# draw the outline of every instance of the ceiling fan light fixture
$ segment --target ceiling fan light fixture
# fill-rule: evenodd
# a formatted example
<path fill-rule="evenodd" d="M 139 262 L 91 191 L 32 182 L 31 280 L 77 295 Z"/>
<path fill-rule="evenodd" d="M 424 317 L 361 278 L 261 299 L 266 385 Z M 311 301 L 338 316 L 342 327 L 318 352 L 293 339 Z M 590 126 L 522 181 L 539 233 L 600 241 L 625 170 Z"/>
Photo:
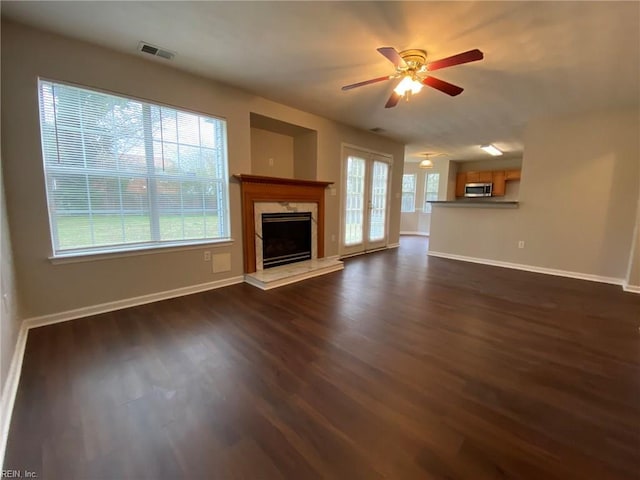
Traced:
<path fill-rule="evenodd" d="M 395 66 L 395 74 L 388 75 L 342 86 L 343 91 L 402 77 L 388 99 L 385 108 L 394 108 L 402 97 L 409 99 L 411 95 L 420 92 L 424 84 L 453 97 L 462 93 L 464 89 L 462 88 L 426 74 L 428 72 L 484 59 L 483 53 L 477 49 L 472 50 L 438 60 L 427 62 L 427 51 L 418 49 L 411 49 L 398 52 L 394 47 L 380 47 L 376 50 Z"/>
<path fill-rule="evenodd" d="M 412 86 L 411 91 L 412 89 L 412 94 L 415 94 L 420 92 L 423 86 L 423 84 L 422 83 L 415 80 L 412 81 Z"/>
<path fill-rule="evenodd" d="M 491 144 L 487 144 L 489 145 L 482 145 L 480 148 L 486 152 L 493 156 L 499 156 L 503 155 L 503 152 L 493 145 Z"/>
<path fill-rule="evenodd" d="M 422 83 L 415 80 L 409 76 L 405 76 L 394 89 L 394 92 L 403 97 L 407 92 L 411 91 L 412 95 L 420 92 L 423 86 Z"/>

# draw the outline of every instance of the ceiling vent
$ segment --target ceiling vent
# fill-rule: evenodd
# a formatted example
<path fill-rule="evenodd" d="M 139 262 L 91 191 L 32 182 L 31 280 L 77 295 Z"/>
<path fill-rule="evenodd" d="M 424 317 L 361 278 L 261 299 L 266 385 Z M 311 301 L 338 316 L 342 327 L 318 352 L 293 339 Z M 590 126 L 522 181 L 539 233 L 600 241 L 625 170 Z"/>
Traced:
<path fill-rule="evenodd" d="M 172 60 L 175 55 L 175 53 L 157 46 L 155 46 L 145 42 L 140 42 L 137 49 L 141 52 L 169 60 Z"/>

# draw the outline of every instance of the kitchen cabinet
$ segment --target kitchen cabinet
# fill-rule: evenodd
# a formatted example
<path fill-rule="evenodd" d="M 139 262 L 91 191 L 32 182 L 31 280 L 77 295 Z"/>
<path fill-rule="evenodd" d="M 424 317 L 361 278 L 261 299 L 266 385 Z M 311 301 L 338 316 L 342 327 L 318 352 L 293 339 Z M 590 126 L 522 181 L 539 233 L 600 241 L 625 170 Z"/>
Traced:
<path fill-rule="evenodd" d="M 458 173 L 456 179 L 456 197 L 464 197 L 466 183 L 493 183 L 492 196 L 504 196 L 506 192 L 506 181 L 520 180 L 521 176 L 521 170 L 512 170 L 481 171 L 461 172 Z"/>
<path fill-rule="evenodd" d="M 465 182 L 468 183 L 475 183 L 479 182 L 479 172 L 466 172 L 464 173 L 465 177 Z"/>
<path fill-rule="evenodd" d="M 522 170 L 519 169 L 515 170 L 509 170 L 505 171 L 505 180 L 509 181 L 510 180 L 520 180 L 521 178 L 521 171 Z"/>
<path fill-rule="evenodd" d="M 465 189 L 465 185 L 467 182 L 467 177 L 466 172 L 462 172 L 457 174 L 456 181 L 456 197 L 463 197 L 464 195 Z"/>
<path fill-rule="evenodd" d="M 506 171 L 491 171 L 492 177 L 492 181 L 493 185 L 492 190 L 492 196 L 504 196 L 506 189 Z"/>
<path fill-rule="evenodd" d="M 483 172 L 479 172 L 479 182 L 482 183 L 491 183 L 492 181 L 492 172 L 490 171 L 485 171 Z"/>
<path fill-rule="evenodd" d="M 466 183 L 490 183 L 492 180 L 492 176 L 490 171 L 484 171 L 480 172 L 472 171 L 470 172 L 466 172 Z"/>

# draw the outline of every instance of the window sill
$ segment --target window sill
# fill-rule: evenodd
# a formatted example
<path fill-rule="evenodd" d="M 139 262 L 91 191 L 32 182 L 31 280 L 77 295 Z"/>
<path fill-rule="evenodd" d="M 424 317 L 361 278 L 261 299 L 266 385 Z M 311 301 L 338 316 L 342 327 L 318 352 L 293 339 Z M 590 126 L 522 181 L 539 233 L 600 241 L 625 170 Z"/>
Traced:
<path fill-rule="evenodd" d="M 232 238 L 212 241 L 205 241 L 200 243 L 178 244 L 159 246 L 138 247 L 125 250 L 101 250 L 101 251 L 64 254 L 49 257 L 49 261 L 53 264 L 60 264 L 90 262 L 125 257 L 166 253 L 190 250 L 199 250 L 205 248 L 218 248 L 233 245 L 234 241 Z"/>

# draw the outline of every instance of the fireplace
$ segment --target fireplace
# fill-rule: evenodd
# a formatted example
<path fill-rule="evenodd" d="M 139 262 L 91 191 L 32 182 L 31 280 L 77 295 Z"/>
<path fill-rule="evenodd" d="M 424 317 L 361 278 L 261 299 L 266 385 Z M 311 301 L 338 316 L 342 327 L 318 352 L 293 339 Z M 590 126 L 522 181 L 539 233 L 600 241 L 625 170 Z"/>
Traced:
<path fill-rule="evenodd" d="M 260 271 L 268 268 L 300 261 L 318 258 L 317 251 L 318 230 L 317 223 L 318 207 L 316 203 L 304 202 L 254 202 L 255 250 L 256 270 Z M 269 249 L 268 253 L 265 248 Z"/>
<path fill-rule="evenodd" d="M 280 213 L 262 213 L 262 261 L 264 269 L 311 259 L 312 255 L 312 212 L 282 212 Z"/>
<path fill-rule="evenodd" d="M 312 212 L 311 227 L 311 260 L 324 258 L 324 210 L 325 188 L 333 182 L 325 182 L 306 180 L 274 178 L 243 174 L 233 176 L 241 182 L 243 214 L 243 249 L 245 264 L 245 273 L 249 274 L 263 269 L 262 213 L 293 213 Z"/>
<path fill-rule="evenodd" d="M 321 275 L 341 270 L 345 267 L 336 257 L 324 258 L 324 213 L 325 189 L 331 182 L 278 178 L 241 174 L 233 176 L 240 181 L 243 211 L 243 250 L 245 262 L 245 281 L 258 288 L 266 290 Z M 287 237 L 295 230 L 299 232 L 294 234 L 295 240 Z M 290 246 L 291 241 L 298 245 L 294 247 Z M 280 264 L 282 268 L 270 268 Z"/>

